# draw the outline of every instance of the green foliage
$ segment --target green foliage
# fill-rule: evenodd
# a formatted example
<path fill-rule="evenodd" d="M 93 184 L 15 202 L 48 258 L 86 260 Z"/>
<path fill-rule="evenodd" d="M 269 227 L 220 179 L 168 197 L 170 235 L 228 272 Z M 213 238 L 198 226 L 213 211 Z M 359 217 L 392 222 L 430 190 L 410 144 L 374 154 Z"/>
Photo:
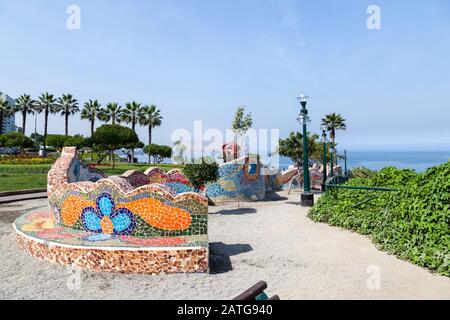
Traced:
<path fill-rule="evenodd" d="M 29 148 L 33 146 L 33 140 L 23 134 L 24 133 L 18 132 L 10 132 L 0 135 L 0 147 L 10 148 L 13 152 L 14 154 L 18 154 L 24 148 Z"/>
<path fill-rule="evenodd" d="M 340 114 L 332 113 L 327 115 L 322 119 L 322 125 L 325 125 L 330 133 L 330 138 L 332 143 L 336 142 L 335 141 L 335 135 L 337 130 L 346 130 L 346 119 L 341 116 Z"/>
<path fill-rule="evenodd" d="M 134 130 L 120 125 L 103 125 L 96 130 L 93 135 L 89 142 L 93 147 L 95 151 L 102 152 L 108 152 L 112 155 L 115 150 L 122 148 L 133 148 L 139 141 L 138 137 Z M 112 156 L 113 162 L 113 168 L 115 164 L 115 158 L 116 157 Z"/>
<path fill-rule="evenodd" d="M 23 155 L 8 156 L 4 156 L 0 157 L 0 164 L 19 165 L 33 165 L 52 164 L 56 161 L 52 158 L 48 158 L 38 157 L 34 155 L 30 155 L 22 154 Z"/>
<path fill-rule="evenodd" d="M 67 140 L 68 136 L 57 134 L 48 134 L 46 142 L 47 146 L 51 146 L 56 148 L 57 150 L 61 151 L 62 149 L 65 145 L 65 141 Z"/>
<path fill-rule="evenodd" d="M 251 113 L 245 114 L 245 106 L 240 106 L 242 107 L 238 107 L 234 117 L 232 125 L 232 129 L 235 134 L 239 136 L 243 136 L 251 127 L 253 123 L 253 121 Z"/>
<path fill-rule="evenodd" d="M 150 144 L 151 145 L 147 145 L 143 148 L 144 152 L 150 156 L 154 156 L 155 162 L 160 163 L 165 159 L 163 158 L 170 158 L 172 154 L 172 148 L 164 145 Z"/>
<path fill-rule="evenodd" d="M 356 167 L 358 168 L 353 168 L 350 173 L 351 177 L 354 178 L 371 178 L 376 172 L 376 171 L 369 169 L 365 167 Z"/>
<path fill-rule="evenodd" d="M 371 235 L 373 240 L 380 248 L 398 256 L 402 259 L 407 259 L 420 266 L 426 267 L 443 275 L 450 276 L 450 161 L 419 174 L 411 170 L 401 170 L 391 167 L 386 168 L 374 174 L 368 178 L 352 178 L 347 185 L 394 187 L 400 190 L 393 192 L 384 192 L 337 189 L 322 196 L 309 213 L 309 217 L 316 221 L 329 223 L 331 225 L 347 228 L 366 235 Z M 357 205 L 369 197 L 377 197 L 369 202 Z"/>
<path fill-rule="evenodd" d="M 185 175 L 190 181 L 197 191 L 199 190 L 208 183 L 217 181 L 219 177 L 219 165 L 215 162 L 205 161 L 203 158 L 200 163 L 188 164 L 184 166 L 183 171 Z"/>
<path fill-rule="evenodd" d="M 76 147 L 78 151 L 79 150 L 88 146 L 89 146 L 88 141 L 88 140 L 81 135 L 77 135 L 73 136 L 67 136 L 64 142 L 64 146 L 67 147 Z"/>
<path fill-rule="evenodd" d="M 299 167 L 303 165 L 303 135 L 298 132 L 291 132 L 288 138 L 279 140 L 279 147 L 278 151 L 281 156 L 284 156 L 289 158 Z M 310 159 L 318 160 L 322 159 L 322 149 L 320 141 L 318 141 L 319 137 L 315 134 L 308 136 L 308 148 Z"/>

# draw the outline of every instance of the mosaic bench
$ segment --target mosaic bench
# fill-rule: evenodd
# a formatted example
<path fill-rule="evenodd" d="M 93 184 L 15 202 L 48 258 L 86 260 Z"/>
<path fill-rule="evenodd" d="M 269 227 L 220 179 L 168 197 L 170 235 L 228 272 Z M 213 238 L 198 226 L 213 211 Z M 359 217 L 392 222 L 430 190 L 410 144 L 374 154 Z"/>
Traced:
<path fill-rule="evenodd" d="M 49 171 L 47 188 L 50 210 L 46 212 L 30 213 L 19 218 L 14 222 L 20 247 L 37 257 L 57 263 L 95 271 L 153 274 L 183 272 L 208 272 L 208 245 L 207 226 L 208 204 L 207 197 L 194 192 L 180 192 L 190 190 L 188 181 L 183 180 L 182 174 L 177 171 L 165 173 L 158 169 L 150 169 L 145 172 L 129 171 L 120 176 L 105 178 L 100 171 L 84 167 L 76 154 L 76 148 L 64 148 L 62 154 Z"/>

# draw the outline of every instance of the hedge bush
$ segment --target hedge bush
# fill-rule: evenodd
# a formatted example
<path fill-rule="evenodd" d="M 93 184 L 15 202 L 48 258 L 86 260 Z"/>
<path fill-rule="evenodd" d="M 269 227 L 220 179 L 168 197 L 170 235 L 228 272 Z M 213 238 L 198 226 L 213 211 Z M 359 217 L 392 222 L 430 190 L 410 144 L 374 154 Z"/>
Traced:
<path fill-rule="evenodd" d="M 428 268 L 446 276 L 450 276 L 450 162 L 431 168 L 423 173 L 417 173 L 411 170 L 401 170 L 391 167 L 383 169 L 369 178 L 353 178 L 346 185 L 397 187 L 399 191 L 389 192 L 336 189 L 322 196 L 317 203 L 311 210 L 308 215 L 312 220 L 350 229 L 365 235 L 370 235 L 379 248 L 396 255 L 402 259 L 408 260 L 420 266 Z M 354 206 L 371 197 L 378 197 L 368 202 Z"/>
<path fill-rule="evenodd" d="M 17 165 L 21 164 L 26 165 L 50 164 L 52 164 L 56 161 L 52 158 L 46 158 L 34 156 L 22 155 L 18 155 L 16 156 L 8 156 L 0 157 L 0 164 L 6 164 Z"/>

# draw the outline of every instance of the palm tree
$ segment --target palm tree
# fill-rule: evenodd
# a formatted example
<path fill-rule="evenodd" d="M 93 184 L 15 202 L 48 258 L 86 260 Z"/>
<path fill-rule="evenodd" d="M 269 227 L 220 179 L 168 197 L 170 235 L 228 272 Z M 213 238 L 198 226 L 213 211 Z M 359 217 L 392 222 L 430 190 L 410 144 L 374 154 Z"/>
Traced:
<path fill-rule="evenodd" d="M 63 94 L 62 97 L 58 98 L 57 102 L 61 110 L 61 115 L 64 116 L 65 120 L 65 135 L 68 136 L 68 120 L 70 115 L 73 115 L 81 110 L 79 109 L 78 105 L 78 101 L 70 94 Z"/>
<path fill-rule="evenodd" d="M 346 119 L 343 118 L 340 114 L 333 113 L 326 115 L 322 120 L 322 125 L 323 125 L 327 126 L 328 130 L 330 133 L 330 140 L 334 145 L 336 132 L 338 130 L 345 130 L 346 128 Z"/>
<path fill-rule="evenodd" d="M 0 134 L 3 134 L 4 129 L 3 126 L 4 119 L 8 117 L 13 113 L 13 109 L 9 102 L 5 99 L 3 99 L 0 95 Z"/>
<path fill-rule="evenodd" d="M 25 134 L 26 128 L 26 124 L 27 114 L 34 114 L 34 109 L 35 101 L 31 99 L 30 95 L 24 94 L 19 97 L 19 98 L 15 99 L 15 106 L 14 111 L 17 112 L 21 112 L 22 116 L 22 133 Z"/>
<path fill-rule="evenodd" d="M 145 105 L 141 110 L 139 117 L 139 124 L 143 126 L 148 126 L 148 135 L 149 133 L 148 141 L 148 145 L 152 144 L 152 129 L 161 125 L 163 118 L 160 113 L 160 109 L 157 109 L 156 105 L 150 105 L 152 106 Z"/>
<path fill-rule="evenodd" d="M 120 118 L 122 113 L 122 107 L 117 104 L 119 103 L 107 103 L 106 108 L 102 109 L 99 115 L 99 118 L 107 123 L 108 123 L 110 120 L 113 125 L 117 123 L 115 122 L 120 122 Z"/>
<path fill-rule="evenodd" d="M 330 137 L 331 143 L 330 145 L 333 149 L 335 146 L 335 141 L 336 131 L 339 130 L 345 130 L 346 128 L 346 119 L 341 116 L 340 114 L 333 113 L 326 115 L 322 120 L 322 125 L 325 125 L 330 133 Z M 333 162 L 337 161 L 336 157 L 333 157 L 336 159 Z"/>
<path fill-rule="evenodd" d="M 54 114 L 60 111 L 59 107 L 56 103 L 56 101 L 53 95 L 46 92 L 41 95 L 38 100 L 35 104 L 35 110 L 39 113 L 45 112 L 44 113 L 44 135 L 43 139 L 44 151 L 44 157 L 46 154 L 46 143 L 48 127 L 48 118 L 49 114 Z"/>
<path fill-rule="evenodd" d="M 150 106 L 147 105 L 142 108 L 140 113 L 139 116 L 139 124 L 142 126 L 148 126 L 148 145 L 152 145 L 152 129 L 161 125 L 163 117 L 161 116 L 159 108 L 158 110 L 155 104 Z M 148 162 L 150 163 L 150 154 Z"/>
<path fill-rule="evenodd" d="M 122 111 L 121 117 L 120 117 L 123 122 L 132 124 L 131 125 L 131 129 L 135 131 L 135 127 L 139 120 L 139 116 L 141 109 L 141 104 L 138 103 L 134 101 L 130 103 L 126 103 L 126 107 Z"/>
<path fill-rule="evenodd" d="M 123 109 L 121 116 L 121 120 L 126 123 L 130 123 L 131 125 L 132 130 L 135 131 L 135 127 L 139 120 L 139 116 L 141 111 L 141 104 L 138 103 L 134 101 L 130 103 L 126 103 L 125 109 Z M 134 148 L 133 147 L 131 151 L 132 163 L 134 160 Z"/>
<path fill-rule="evenodd" d="M 88 100 L 90 101 L 85 103 L 81 112 L 81 119 L 85 120 L 85 119 L 90 121 L 91 125 L 91 137 L 93 136 L 95 123 L 96 118 L 98 118 L 101 113 L 101 106 L 97 100 Z"/>

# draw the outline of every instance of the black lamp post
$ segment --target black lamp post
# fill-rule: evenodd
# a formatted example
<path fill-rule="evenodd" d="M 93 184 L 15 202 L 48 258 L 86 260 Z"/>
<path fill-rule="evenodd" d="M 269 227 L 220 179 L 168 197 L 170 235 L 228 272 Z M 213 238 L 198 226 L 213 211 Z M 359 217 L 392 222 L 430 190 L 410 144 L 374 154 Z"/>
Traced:
<path fill-rule="evenodd" d="M 309 165 L 308 142 L 307 125 L 310 121 L 306 107 L 308 96 L 305 94 L 301 94 L 298 98 L 302 108 L 298 117 L 297 120 L 303 127 L 303 170 L 304 190 L 301 196 L 301 205 L 310 207 L 314 205 L 314 196 L 311 192 L 310 180 Z"/>
<path fill-rule="evenodd" d="M 325 186 L 327 178 L 327 135 L 326 130 L 327 132 L 327 126 L 322 126 L 321 128 L 322 132 L 323 146 L 323 176 L 322 191 L 326 191 L 326 186 Z"/>
<path fill-rule="evenodd" d="M 333 142 L 330 142 L 330 177 L 334 177 L 334 164 L 333 153 L 334 149 L 333 146 Z"/>

